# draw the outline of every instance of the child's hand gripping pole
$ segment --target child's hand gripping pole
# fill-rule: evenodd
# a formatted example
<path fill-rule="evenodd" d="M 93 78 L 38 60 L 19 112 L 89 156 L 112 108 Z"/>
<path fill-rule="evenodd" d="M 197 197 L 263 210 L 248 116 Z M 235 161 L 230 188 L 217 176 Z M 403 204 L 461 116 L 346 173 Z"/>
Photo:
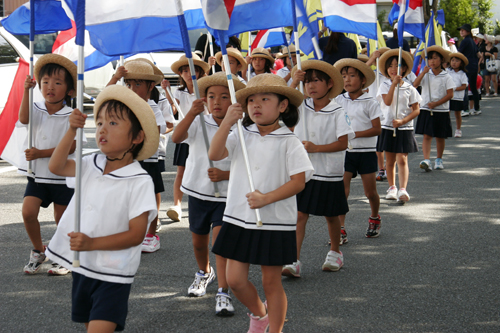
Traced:
<path fill-rule="evenodd" d="M 243 136 L 242 120 L 240 118 L 237 123 L 238 133 L 240 140 L 241 147 L 245 163 L 248 178 L 251 192 L 255 191 L 254 183 L 249 161 L 248 154 Z M 228 83 L 231 99 L 232 104 L 237 103 L 235 95 L 235 91 L 234 84 L 231 73 L 230 68 L 227 52 L 224 42 L 221 42 L 221 48 L 225 71 L 227 77 Z M 257 227 L 262 227 L 263 225 L 262 220 L 260 214 L 260 210 L 256 207 L 255 211 L 257 222 Z M 224 41 L 224 37 L 222 32 L 218 30 L 219 36 L 219 40 Z"/>
<path fill-rule="evenodd" d="M 431 92 L 431 88 L 430 75 L 431 74 L 427 73 L 428 85 L 429 101 L 432 101 Z M 425 62 L 427 67 L 429 67 L 428 62 L 427 45 L 427 43 L 424 43 L 424 44 Z M 433 112 L 431 108 L 430 113 L 430 115 L 433 116 Z"/>
<path fill-rule="evenodd" d="M 397 119 L 398 114 L 399 100 L 399 95 L 400 87 L 401 83 L 398 83 L 397 86 L 396 101 L 396 105 L 394 119 Z M 399 77 L 401 74 L 401 65 L 402 51 L 402 47 L 399 47 L 398 61 L 398 65 L 397 76 Z M 393 137 L 396 137 L 396 128 L 394 128 L 393 131 Z"/>
<path fill-rule="evenodd" d="M 207 31 L 207 37 L 209 41 L 209 45 L 210 55 L 212 57 L 214 56 L 213 41 L 212 35 L 211 35 L 210 31 Z M 212 65 L 212 74 L 215 74 L 215 65 Z"/>
<path fill-rule="evenodd" d="M 34 70 L 33 66 L 34 62 L 34 38 L 35 34 L 34 19 L 35 19 L 34 10 L 30 10 L 30 22 L 33 22 L 30 24 L 29 45 L 30 56 L 29 67 L 29 74 L 31 79 L 34 79 Z M 28 124 L 28 149 L 33 148 L 33 121 L 32 123 L 33 115 L 33 88 L 29 88 L 29 104 L 28 115 L 29 119 Z M 31 159 L 28 163 L 28 175 L 33 175 L 32 164 Z"/>

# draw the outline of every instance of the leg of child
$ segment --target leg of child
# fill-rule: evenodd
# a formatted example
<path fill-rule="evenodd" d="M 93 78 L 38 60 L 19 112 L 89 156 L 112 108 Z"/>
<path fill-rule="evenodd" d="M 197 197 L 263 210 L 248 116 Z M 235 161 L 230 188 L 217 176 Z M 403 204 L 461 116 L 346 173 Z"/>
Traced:
<path fill-rule="evenodd" d="M 216 268 L 218 284 L 218 288 L 228 288 L 228 285 L 226 277 L 226 273 L 227 259 L 221 256 L 217 255 L 216 256 Z M 212 246 L 213 246 L 220 230 L 221 226 L 215 226 L 217 227 L 213 227 L 212 232 Z"/>
<path fill-rule="evenodd" d="M 425 133 L 423 139 L 422 144 L 422 148 L 424 159 L 430 159 L 432 137 L 426 134 Z"/>
<path fill-rule="evenodd" d="M 229 286 L 238 300 L 247 307 L 252 314 L 256 316 L 263 317 L 266 315 L 266 309 L 263 302 L 261 300 L 255 287 L 248 279 L 249 263 L 245 263 L 234 260 L 228 259 L 226 269 L 226 276 Z M 281 266 L 279 266 L 280 281 L 281 283 Z"/>
<path fill-rule="evenodd" d="M 402 188 L 406 189 L 409 177 L 408 157 L 408 153 L 399 153 L 395 155 L 397 160 L 398 169 L 399 187 Z"/>
<path fill-rule="evenodd" d="M 88 333 L 99 333 L 114 332 L 117 326 L 117 324 L 113 322 L 101 320 L 93 320 L 88 323 L 84 323 Z"/>
<path fill-rule="evenodd" d="M 442 158 L 444 152 L 445 146 L 445 138 L 437 138 L 437 137 L 435 138 L 436 140 L 437 158 Z"/>
<path fill-rule="evenodd" d="M 389 152 L 385 152 L 386 156 L 386 164 L 387 178 L 389 186 L 390 187 L 395 185 L 396 169 L 396 153 Z M 401 174 L 399 176 L 401 179 Z M 401 172 L 401 170 L 398 171 Z"/>
<path fill-rule="evenodd" d="M 26 196 L 23 201 L 22 212 L 23 219 L 26 231 L 33 245 L 33 248 L 43 253 L 44 249 L 41 236 L 40 225 L 38 220 L 38 216 L 42 200 L 36 197 L 32 196 Z"/>
<path fill-rule="evenodd" d="M 152 221 L 148 230 L 147 234 L 156 235 L 156 229 L 158 221 L 158 214 L 153 221 Z M 155 195 L 156 199 L 157 208 L 158 212 L 160 210 L 161 198 L 161 193 L 156 193 Z"/>
<path fill-rule="evenodd" d="M 370 204 L 371 210 L 371 217 L 377 218 L 379 212 L 380 202 L 380 198 L 377 191 L 376 184 L 376 173 L 371 173 L 367 174 L 362 174 L 361 177 L 364 189 L 365 195 L 368 199 Z"/>
<path fill-rule="evenodd" d="M 331 240 L 340 240 L 341 234 L 341 228 L 339 216 L 334 216 L 330 217 L 325 217 L 325 218 L 327 222 L 329 235 Z M 331 246 L 330 250 L 335 252 L 340 253 L 339 242 L 337 241 L 331 241 Z"/>
<path fill-rule="evenodd" d="M 350 184 L 352 179 L 353 173 L 349 172 L 345 171 L 347 172 L 344 172 L 344 187 L 346 198 L 347 199 L 348 199 L 350 192 Z M 340 215 L 339 218 L 341 227 L 345 227 L 345 223 L 346 215 Z M 382 162 L 383 160 L 383 154 L 382 156 Z"/>
<path fill-rule="evenodd" d="M 378 163 L 379 170 L 385 169 L 384 156 L 384 152 L 376 152 Z"/>
<path fill-rule="evenodd" d="M 54 209 L 54 217 L 56 225 L 58 225 L 59 221 L 67 207 L 67 205 L 61 205 L 53 203 Z"/>
<path fill-rule="evenodd" d="M 287 298 L 284 290 L 282 284 L 281 274 L 282 268 L 281 266 L 261 266 L 262 274 L 262 280 L 264 291 L 267 301 L 269 324 L 269 333 L 280 333 L 284 325 L 287 309 Z"/>
<path fill-rule="evenodd" d="M 463 111 L 454 111 L 456 120 L 456 124 L 457 130 L 460 130 L 461 129 L 462 119 L 461 112 Z"/>
<path fill-rule="evenodd" d="M 174 194 L 173 192 L 174 200 L 174 206 L 180 206 L 182 201 L 183 196 L 183 192 L 181 190 L 181 186 L 184 172 L 185 168 L 184 166 L 177 166 L 177 172 L 176 177 L 174 181 Z"/>
<path fill-rule="evenodd" d="M 308 214 L 298 211 L 298 216 L 296 229 L 297 249 L 297 260 L 300 260 L 300 255 L 301 249 L 305 235 L 306 225 L 308 220 L 309 214 Z"/>
<path fill-rule="evenodd" d="M 192 232 L 192 240 L 195 258 L 197 262 L 199 269 L 205 272 L 205 273 L 210 272 L 209 259 L 209 251 L 208 247 L 209 243 L 209 234 L 203 235 L 196 234 Z"/>

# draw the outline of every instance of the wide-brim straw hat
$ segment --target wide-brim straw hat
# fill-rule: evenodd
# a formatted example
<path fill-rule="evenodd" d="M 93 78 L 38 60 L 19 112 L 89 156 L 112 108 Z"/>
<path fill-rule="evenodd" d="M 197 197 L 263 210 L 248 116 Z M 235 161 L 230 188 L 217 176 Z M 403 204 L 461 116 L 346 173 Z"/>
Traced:
<path fill-rule="evenodd" d="M 179 69 L 183 66 L 189 66 L 188 57 L 187 59 L 186 55 L 182 55 L 179 59 L 171 65 L 171 68 L 172 72 L 177 74 L 179 73 Z M 200 67 L 207 74 L 210 70 L 210 65 L 202 60 L 201 59 L 197 54 L 193 53 L 192 52 L 192 57 L 194 65 Z"/>
<path fill-rule="evenodd" d="M 142 61 L 147 63 L 151 65 L 153 69 L 154 74 L 157 75 L 162 75 L 160 76 L 164 77 L 164 75 L 162 71 L 150 60 L 146 58 L 135 58 L 137 59 L 132 59 L 125 62 L 125 64 L 129 62 L 130 61 Z"/>
<path fill-rule="evenodd" d="M 126 79 L 133 79 L 137 80 L 154 81 L 155 85 L 160 84 L 164 77 L 163 74 L 155 74 L 153 67 L 149 63 L 142 60 L 130 60 L 125 63 L 124 66 L 127 71 L 124 77 Z"/>
<path fill-rule="evenodd" d="M 239 50 L 234 48 L 227 48 L 227 55 L 235 58 L 241 65 L 242 66 L 241 71 L 245 71 L 246 70 L 248 65 L 246 61 Z M 217 64 L 219 64 L 219 66 L 222 66 L 222 52 L 220 51 L 218 52 L 217 52 L 215 56 Z"/>
<path fill-rule="evenodd" d="M 449 54 L 451 54 L 441 47 L 436 45 L 434 45 L 427 48 L 427 53 L 429 53 L 433 51 L 436 52 L 440 53 L 443 57 L 443 62 L 448 62 L 450 61 Z"/>
<path fill-rule="evenodd" d="M 251 53 L 251 58 L 264 58 L 270 60 L 272 66 L 273 65 L 274 65 L 275 60 L 271 55 L 267 49 L 260 47 L 253 49 Z"/>
<path fill-rule="evenodd" d="M 296 56 L 296 52 L 297 53 L 295 45 L 291 45 L 288 47 L 284 47 L 281 55 L 277 56 L 278 59 L 280 59 L 284 58 L 289 57 L 289 52 L 294 56 Z M 304 52 L 303 54 L 301 50 L 300 52 L 300 56 L 304 56 Z"/>
<path fill-rule="evenodd" d="M 377 50 L 379 51 L 381 55 L 385 53 L 386 52 L 391 50 L 391 48 L 387 47 L 382 47 Z"/>
<path fill-rule="evenodd" d="M 324 61 L 318 60 L 306 60 L 301 63 L 301 67 L 304 72 L 308 70 L 316 70 L 321 71 L 328 75 L 332 79 L 334 86 L 329 90 L 328 98 L 332 99 L 339 95 L 343 89 L 343 80 L 339 70 L 330 64 Z M 292 78 L 297 69 L 297 66 L 294 66 L 292 70 L 291 74 Z M 308 95 L 305 93 L 306 97 Z"/>
<path fill-rule="evenodd" d="M 369 58 L 366 54 L 360 53 L 359 55 L 358 53 L 357 59 L 364 62 L 365 64 L 369 59 Z"/>
<path fill-rule="evenodd" d="M 205 97 L 208 88 L 212 86 L 223 86 L 228 87 L 228 81 L 225 72 L 217 72 L 215 74 L 198 79 L 198 84 L 200 95 L 200 97 Z M 238 91 L 247 87 L 233 74 L 231 74 L 233 80 L 235 91 Z"/>
<path fill-rule="evenodd" d="M 466 66 L 470 63 L 469 62 L 466 56 L 460 52 L 455 52 L 457 53 L 450 53 L 449 56 L 451 62 L 451 58 L 458 58 L 462 60 L 463 61 L 465 66 Z"/>
<path fill-rule="evenodd" d="M 379 64 L 379 70 L 385 77 L 390 78 L 390 76 L 386 71 L 386 63 L 389 58 L 394 56 L 397 57 L 399 56 L 399 49 L 390 49 L 392 50 L 386 52 L 380 57 Z M 407 68 L 405 72 L 401 74 L 403 78 L 410 74 L 411 71 L 413 66 L 413 60 L 411 54 L 406 51 L 402 51 L 402 58 L 406 64 Z"/>
<path fill-rule="evenodd" d="M 336 63 L 335 61 L 334 67 L 338 69 L 340 73 L 344 67 L 352 67 L 358 69 L 366 77 L 366 81 L 362 88 L 365 88 L 371 85 L 375 80 L 375 74 L 373 70 L 361 60 L 349 58 L 339 59 Z"/>
<path fill-rule="evenodd" d="M 159 133 L 154 113 L 152 109 L 147 102 L 142 99 L 135 93 L 131 93 L 130 89 L 120 85 L 111 85 L 107 87 L 97 96 L 94 107 L 94 119 L 97 119 L 97 114 L 102 104 L 107 101 L 114 100 L 121 102 L 127 106 L 132 111 L 139 121 L 143 130 L 145 135 L 143 145 L 136 158 L 139 161 L 146 159 L 154 155 L 158 148 L 159 142 Z"/>
<path fill-rule="evenodd" d="M 61 55 L 57 54 L 45 54 L 39 58 L 35 64 L 34 69 L 34 76 L 36 81 L 40 82 L 41 78 L 39 76 L 41 69 L 46 65 L 51 63 L 59 65 L 65 68 L 70 74 L 73 80 L 74 89 L 73 93 L 70 97 L 75 97 L 77 88 L 77 67 L 72 61 L 65 57 Z"/>
<path fill-rule="evenodd" d="M 299 107 L 303 101 L 304 97 L 300 91 L 288 86 L 284 79 L 275 74 L 265 73 L 256 76 L 249 80 L 246 88 L 240 90 L 236 92 L 237 101 L 241 104 L 244 112 L 247 112 L 247 98 L 252 95 L 260 93 L 275 93 L 287 97 L 292 105 Z"/>

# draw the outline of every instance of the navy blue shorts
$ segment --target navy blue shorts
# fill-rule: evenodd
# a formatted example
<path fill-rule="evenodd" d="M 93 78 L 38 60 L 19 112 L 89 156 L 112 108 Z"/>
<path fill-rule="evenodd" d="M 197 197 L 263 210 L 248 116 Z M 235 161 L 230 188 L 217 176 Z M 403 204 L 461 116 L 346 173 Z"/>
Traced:
<path fill-rule="evenodd" d="M 72 272 L 73 281 L 72 294 L 72 319 L 74 322 L 87 323 L 93 320 L 102 320 L 112 322 L 117 324 L 116 331 L 122 331 L 124 330 L 128 309 L 128 301 L 131 288 L 131 284 L 124 284 L 107 282 L 87 277 L 78 273 Z"/>
<path fill-rule="evenodd" d="M 144 170 L 151 176 L 154 184 L 154 188 L 155 194 L 160 193 L 165 191 L 162 176 L 161 174 L 159 162 L 149 162 L 139 161 L 139 162 Z"/>
<path fill-rule="evenodd" d="M 378 171 L 378 163 L 377 156 L 375 152 L 346 152 L 345 159 L 345 171 L 353 174 L 352 178 L 356 177 L 359 172 L 360 175 L 374 173 Z"/>
<path fill-rule="evenodd" d="M 32 196 L 38 198 L 42 200 L 41 207 L 46 208 L 52 203 L 64 206 L 68 205 L 74 193 L 74 189 L 68 187 L 64 184 L 59 184 L 37 183 L 32 177 L 27 177 L 28 181 L 25 192 L 24 197 L 28 196 Z"/>
<path fill-rule="evenodd" d="M 202 200 L 192 196 L 188 196 L 189 227 L 190 231 L 199 235 L 206 235 L 210 233 L 210 226 L 215 227 L 222 225 L 222 220 L 226 204 L 225 202 L 217 202 L 205 200 Z"/>

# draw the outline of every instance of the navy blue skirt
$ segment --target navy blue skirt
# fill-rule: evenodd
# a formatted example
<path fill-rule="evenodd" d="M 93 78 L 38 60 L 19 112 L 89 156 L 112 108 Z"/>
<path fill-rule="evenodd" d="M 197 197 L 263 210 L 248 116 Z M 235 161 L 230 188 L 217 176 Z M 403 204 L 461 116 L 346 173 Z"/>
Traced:
<path fill-rule="evenodd" d="M 185 143 L 175 144 L 173 163 L 174 166 L 184 166 L 185 168 L 187 157 L 188 159 L 189 151 L 189 145 Z"/>
<path fill-rule="evenodd" d="M 382 133 L 379 137 L 377 144 L 377 150 L 384 151 L 392 153 L 413 153 L 418 152 L 418 145 L 413 133 L 413 130 L 400 130 L 396 129 L 396 137 L 393 136 L 394 130 L 382 129 Z"/>
<path fill-rule="evenodd" d="M 262 230 L 246 229 L 224 221 L 212 249 L 212 252 L 225 258 L 235 260 L 240 262 L 258 265 L 273 266 L 281 266 L 291 264 L 297 260 L 296 231 L 278 231 Z"/>
<path fill-rule="evenodd" d="M 333 182 L 319 181 L 313 179 L 306 183 L 305 189 L 296 195 L 297 200 L 298 210 L 303 213 L 319 216 L 325 216 L 329 217 L 334 216 L 345 215 L 349 210 L 348 204 L 345 192 L 343 180 Z"/>
<path fill-rule="evenodd" d="M 417 121 L 415 129 L 415 134 L 424 134 L 432 137 L 443 138 L 447 138 L 452 136 L 452 130 L 450 116 L 450 112 L 433 112 L 433 115 L 431 117 L 430 111 L 425 109 L 421 109 Z"/>

